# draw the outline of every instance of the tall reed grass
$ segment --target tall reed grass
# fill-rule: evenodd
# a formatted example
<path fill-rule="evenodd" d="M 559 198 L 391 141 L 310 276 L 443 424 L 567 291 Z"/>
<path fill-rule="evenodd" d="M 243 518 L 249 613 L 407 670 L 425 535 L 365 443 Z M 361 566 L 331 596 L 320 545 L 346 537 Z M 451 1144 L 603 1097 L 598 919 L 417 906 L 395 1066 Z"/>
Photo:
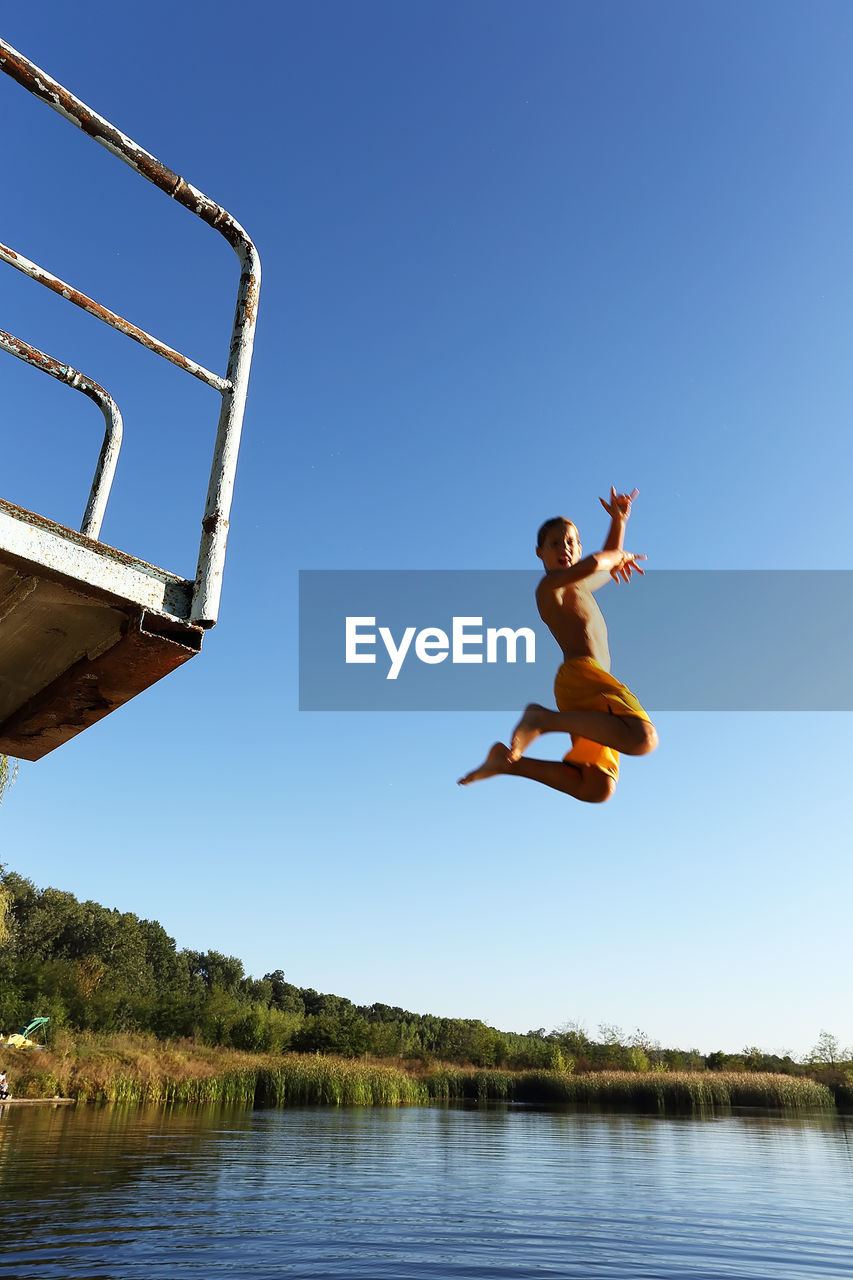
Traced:
<path fill-rule="evenodd" d="M 325 1105 L 370 1106 L 424 1105 L 430 1101 L 429 1092 L 425 1082 L 397 1067 L 381 1063 L 366 1063 L 345 1059 L 312 1055 L 290 1055 L 264 1068 L 258 1074 L 256 1101 L 262 1105 L 281 1106 L 314 1104 Z"/>
<path fill-rule="evenodd" d="M 559 1075 L 549 1072 L 525 1073 L 520 1082 L 518 1101 L 558 1103 L 662 1113 L 687 1113 L 725 1111 L 735 1107 L 765 1108 L 787 1110 L 832 1110 L 835 1104 L 830 1090 L 810 1079 L 768 1073 L 694 1072 L 640 1073 L 617 1071 L 606 1071 L 584 1075 Z"/>
<path fill-rule="evenodd" d="M 460 1103 L 502 1103 L 630 1110 L 663 1114 L 717 1112 L 737 1107 L 768 1108 L 787 1111 L 832 1110 L 836 1104 L 830 1089 L 810 1079 L 776 1074 L 709 1072 L 647 1072 L 607 1071 L 581 1075 L 547 1070 L 518 1072 L 466 1069 L 444 1066 L 417 1073 L 389 1063 L 313 1055 L 254 1055 L 187 1042 L 159 1042 L 152 1036 L 118 1036 L 106 1039 L 85 1035 L 76 1040 L 66 1035 L 48 1053 L 20 1052 L 6 1064 L 14 1094 L 20 1097 L 70 1097 L 78 1100 L 127 1104 L 216 1103 L 249 1106 L 388 1106 Z"/>
<path fill-rule="evenodd" d="M 446 1069 L 426 1077 L 432 1101 L 516 1102 L 531 1105 L 562 1105 L 662 1113 L 689 1113 L 729 1110 L 735 1106 L 789 1110 L 832 1110 L 836 1102 L 830 1090 L 810 1079 L 779 1074 L 702 1072 L 641 1073 L 622 1071 L 607 1071 L 577 1075 L 544 1070 L 515 1073 L 496 1071 L 466 1071 Z"/>

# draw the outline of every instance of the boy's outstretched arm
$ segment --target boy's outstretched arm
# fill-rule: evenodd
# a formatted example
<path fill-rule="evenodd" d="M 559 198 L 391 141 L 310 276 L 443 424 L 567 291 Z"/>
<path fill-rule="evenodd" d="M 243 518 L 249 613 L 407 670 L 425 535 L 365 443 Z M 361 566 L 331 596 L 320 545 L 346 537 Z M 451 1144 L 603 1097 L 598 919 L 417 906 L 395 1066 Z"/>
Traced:
<path fill-rule="evenodd" d="M 623 546 L 625 527 L 631 511 L 631 506 L 639 491 L 636 487 L 631 494 L 617 494 L 615 488 L 611 486 L 610 502 L 600 497 L 601 504 L 611 517 L 611 523 L 609 532 L 603 546 L 604 551 L 621 550 Z"/>
<path fill-rule="evenodd" d="M 587 586 L 594 591 L 609 580 L 629 582 L 634 571 L 643 576 L 644 571 L 638 562 L 647 558 L 621 549 L 612 548 L 592 553 L 568 568 L 549 570 L 538 586 L 537 593 L 553 591 L 585 581 Z"/>

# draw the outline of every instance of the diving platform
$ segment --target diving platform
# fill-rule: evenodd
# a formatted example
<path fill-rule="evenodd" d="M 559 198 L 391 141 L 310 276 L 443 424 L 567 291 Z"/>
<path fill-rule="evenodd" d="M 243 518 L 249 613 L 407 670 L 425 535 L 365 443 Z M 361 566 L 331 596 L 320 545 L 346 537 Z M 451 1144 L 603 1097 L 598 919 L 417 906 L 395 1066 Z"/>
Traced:
<path fill-rule="evenodd" d="M 0 499 L 0 753 L 35 762 L 138 694 L 201 651 L 203 628 L 187 621 L 192 608 L 193 583 Z"/>
<path fill-rule="evenodd" d="M 0 260 L 63 300 L 76 306 L 211 388 L 220 399 L 195 577 L 191 580 L 151 565 L 100 541 L 100 529 L 120 451 L 123 428 L 119 407 L 108 392 L 90 376 L 0 328 L 0 349 L 94 401 L 104 416 L 106 430 L 80 532 L 0 498 L 0 754 L 34 761 L 63 744 L 199 653 L 204 632 L 217 622 L 232 497 L 251 364 L 260 282 L 260 261 L 253 242 L 232 215 L 100 116 L 22 54 L 0 39 L 0 70 L 225 238 L 239 258 L 240 274 L 225 374 L 211 371 L 7 245 L 0 244 Z"/>

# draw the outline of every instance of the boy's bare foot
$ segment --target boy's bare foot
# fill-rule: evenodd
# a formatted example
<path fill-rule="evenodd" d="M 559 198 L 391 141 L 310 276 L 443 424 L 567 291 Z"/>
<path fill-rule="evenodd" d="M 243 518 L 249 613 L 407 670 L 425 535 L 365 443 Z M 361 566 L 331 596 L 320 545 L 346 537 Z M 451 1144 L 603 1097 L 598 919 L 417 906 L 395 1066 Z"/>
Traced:
<path fill-rule="evenodd" d="M 551 714 L 548 709 L 538 704 L 529 704 L 526 708 L 512 735 L 510 752 L 507 758 L 512 762 L 519 760 L 536 738 L 546 731 L 547 720 Z"/>
<path fill-rule="evenodd" d="M 505 744 L 497 742 L 492 746 L 483 764 L 457 781 L 459 786 L 465 785 L 503 773 L 507 772 L 508 750 Z"/>

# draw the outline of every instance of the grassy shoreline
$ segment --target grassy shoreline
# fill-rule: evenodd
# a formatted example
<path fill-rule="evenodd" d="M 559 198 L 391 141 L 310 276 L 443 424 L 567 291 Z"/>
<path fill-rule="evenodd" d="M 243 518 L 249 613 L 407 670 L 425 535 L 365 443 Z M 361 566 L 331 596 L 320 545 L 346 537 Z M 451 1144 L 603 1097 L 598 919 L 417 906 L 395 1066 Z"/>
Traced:
<path fill-rule="evenodd" d="M 16 1098 L 66 1097 L 82 1102 L 107 1102 L 129 1104 L 224 1103 L 248 1106 L 388 1106 L 444 1104 L 458 1102 L 576 1106 L 664 1114 L 727 1112 L 736 1107 L 833 1112 L 839 1101 L 828 1087 L 809 1078 L 753 1072 L 648 1072 L 602 1071 L 582 1075 L 542 1070 L 513 1071 L 436 1065 L 428 1068 L 382 1061 L 299 1054 L 261 1055 L 199 1045 L 193 1042 L 162 1042 L 146 1035 L 103 1038 L 84 1035 L 75 1040 L 66 1035 L 50 1051 L 8 1051 L 3 1060 Z"/>

